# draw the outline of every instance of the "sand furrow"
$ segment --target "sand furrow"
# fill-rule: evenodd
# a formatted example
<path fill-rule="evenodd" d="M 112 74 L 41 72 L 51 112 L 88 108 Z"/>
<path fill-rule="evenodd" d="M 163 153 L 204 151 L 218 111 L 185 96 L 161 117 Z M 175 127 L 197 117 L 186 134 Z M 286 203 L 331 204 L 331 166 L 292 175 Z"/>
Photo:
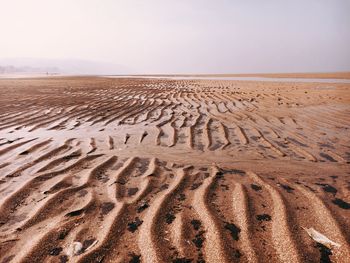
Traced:
<path fill-rule="evenodd" d="M 220 233 L 217 225 L 213 216 L 208 207 L 207 201 L 207 194 L 212 183 L 218 171 L 217 167 L 212 167 L 211 175 L 206 179 L 194 195 L 193 200 L 193 207 L 195 211 L 199 216 L 204 225 L 205 231 L 205 242 L 204 246 L 205 256 L 206 261 L 211 262 L 228 262 L 228 259 L 226 255 L 224 250 Z"/>
<path fill-rule="evenodd" d="M 285 203 L 280 194 L 271 186 L 263 181 L 259 176 L 252 172 L 248 172 L 248 174 L 252 179 L 252 180 L 265 187 L 268 191 L 271 196 L 273 203 L 272 229 L 272 236 L 274 245 L 281 262 L 301 262 L 295 241 L 292 237 L 289 224 L 288 215 L 286 210 Z"/>
<path fill-rule="evenodd" d="M 249 227 L 250 229 L 250 220 L 248 212 L 249 208 L 248 206 L 247 195 L 242 184 L 236 183 L 232 194 L 233 196 L 233 206 L 234 216 L 237 223 L 241 230 L 242 250 L 248 261 L 249 262 L 258 262 L 258 259 L 254 250 L 254 248 L 251 242 L 250 232 Z"/>
<path fill-rule="evenodd" d="M 145 220 L 141 227 L 139 235 L 138 242 L 141 252 L 142 259 L 146 262 L 160 262 L 164 256 L 158 252 L 157 243 L 157 239 L 159 238 L 155 233 L 156 224 L 158 215 L 162 211 L 163 207 L 167 201 L 173 197 L 176 191 L 180 186 L 184 179 L 186 174 L 184 170 L 178 170 L 176 173 L 174 182 L 167 190 L 163 192 L 162 196 L 154 200 L 151 206 L 148 210 L 145 216 Z"/>

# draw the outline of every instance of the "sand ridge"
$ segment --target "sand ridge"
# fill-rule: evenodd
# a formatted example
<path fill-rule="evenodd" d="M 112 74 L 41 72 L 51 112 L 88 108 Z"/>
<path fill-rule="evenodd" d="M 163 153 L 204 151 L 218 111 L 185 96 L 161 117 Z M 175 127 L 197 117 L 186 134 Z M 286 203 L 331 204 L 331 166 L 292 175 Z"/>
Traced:
<path fill-rule="evenodd" d="M 0 79 L 0 262 L 292 262 L 346 262 L 350 255 L 350 144 L 348 135 L 350 127 L 350 84 L 297 83 L 215 80 L 117 79 L 94 77 L 59 77 L 40 79 Z M 312 240 L 303 228 L 314 228 L 342 246 L 330 249 Z"/>

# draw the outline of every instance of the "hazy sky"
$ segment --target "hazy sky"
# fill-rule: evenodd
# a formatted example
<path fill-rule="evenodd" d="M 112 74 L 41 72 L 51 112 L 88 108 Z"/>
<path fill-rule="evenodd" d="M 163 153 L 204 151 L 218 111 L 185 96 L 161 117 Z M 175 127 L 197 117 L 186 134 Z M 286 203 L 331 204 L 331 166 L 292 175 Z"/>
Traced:
<path fill-rule="evenodd" d="M 81 59 L 119 64 L 135 73 L 222 73 L 340 71 L 350 70 L 350 0 L 292 0 L 288 1 L 278 0 L 244 0 L 240 1 L 230 0 L 203 1 L 179 0 L 174 1 L 160 0 L 45 0 L 0 0 L 0 58 L 13 57 L 47 58 L 54 59 Z"/>

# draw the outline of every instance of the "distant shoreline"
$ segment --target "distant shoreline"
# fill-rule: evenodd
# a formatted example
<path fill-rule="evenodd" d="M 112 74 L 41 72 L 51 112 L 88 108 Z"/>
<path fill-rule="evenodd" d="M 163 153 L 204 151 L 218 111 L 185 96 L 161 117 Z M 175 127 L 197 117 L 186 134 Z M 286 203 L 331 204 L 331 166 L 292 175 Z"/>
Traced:
<path fill-rule="evenodd" d="M 350 79 L 350 71 L 348 72 L 327 72 L 321 73 L 323 72 L 307 73 L 260 73 L 238 74 L 143 74 L 127 75 L 130 76 L 145 76 L 149 77 L 153 76 L 158 77 L 257 77 L 280 78 L 307 78 L 330 79 Z"/>
<path fill-rule="evenodd" d="M 338 80 L 350 80 L 350 72 L 329 72 L 327 73 L 261 73 L 239 74 L 108 74 L 104 75 L 102 74 L 98 75 L 94 74 L 71 74 L 49 73 L 50 74 L 42 73 L 18 73 L 8 74 L 0 73 L 0 79 L 33 78 L 60 77 L 99 77 L 138 78 L 136 77 L 145 78 L 153 78 L 151 77 L 160 78 L 179 78 L 183 77 L 186 79 L 192 78 L 197 79 L 202 78 L 206 79 L 211 78 L 219 79 L 238 78 L 247 78 L 246 80 L 257 78 L 276 79 L 303 79 Z"/>

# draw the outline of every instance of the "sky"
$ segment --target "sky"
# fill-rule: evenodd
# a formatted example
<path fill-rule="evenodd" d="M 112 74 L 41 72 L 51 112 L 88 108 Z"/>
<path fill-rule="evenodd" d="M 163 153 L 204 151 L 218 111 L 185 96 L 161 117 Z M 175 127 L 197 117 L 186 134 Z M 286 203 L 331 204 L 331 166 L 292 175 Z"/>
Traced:
<path fill-rule="evenodd" d="M 0 62 L 15 59 L 27 58 L 24 63 L 30 64 L 32 60 L 57 63 L 63 66 L 70 61 L 79 61 L 79 63 L 94 63 L 108 73 L 121 74 L 125 73 L 142 74 L 175 73 L 253 73 L 276 72 L 315 72 L 350 71 L 350 0 L 227 0 L 210 1 L 206 0 L 124 0 L 0 0 Z"/>

